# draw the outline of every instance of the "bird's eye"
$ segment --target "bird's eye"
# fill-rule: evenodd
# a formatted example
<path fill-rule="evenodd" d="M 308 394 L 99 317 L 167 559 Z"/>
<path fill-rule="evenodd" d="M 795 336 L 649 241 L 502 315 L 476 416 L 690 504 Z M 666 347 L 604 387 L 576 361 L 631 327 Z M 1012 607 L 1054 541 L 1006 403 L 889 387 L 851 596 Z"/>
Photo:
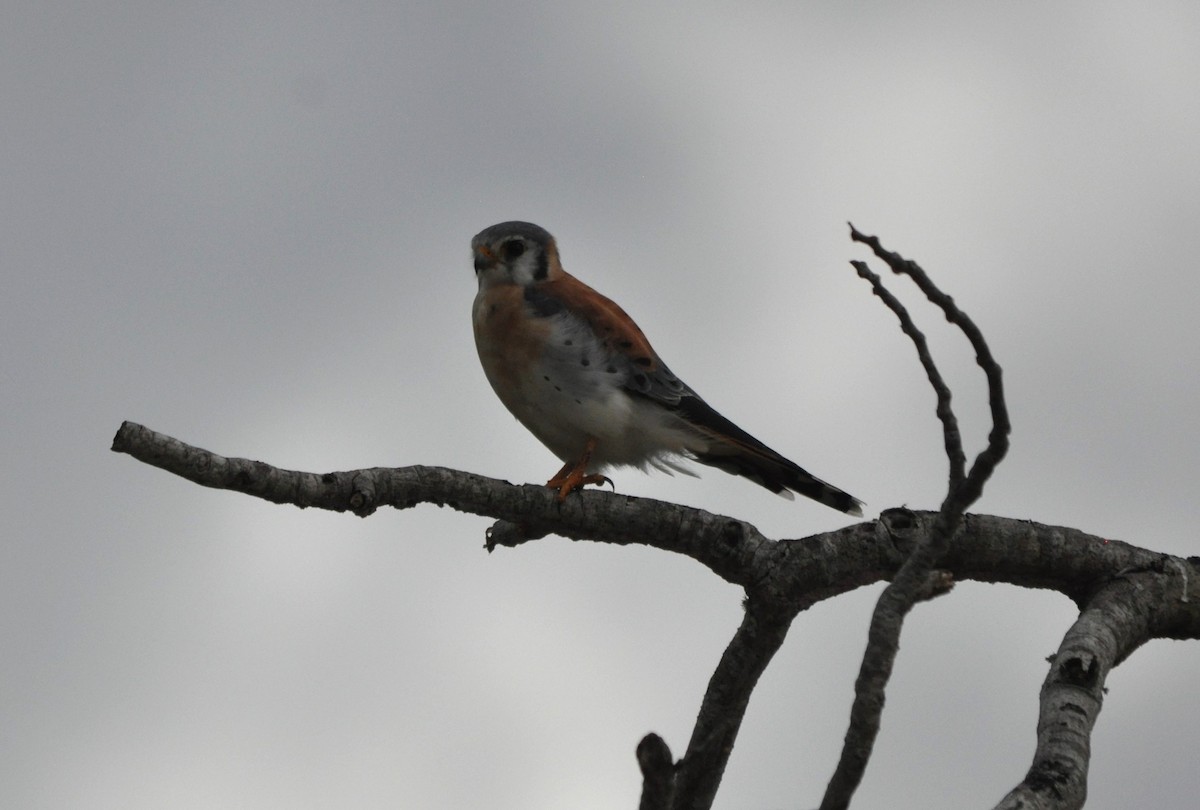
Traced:
<path fill-rule="evenodd" d="M 525 251 L 526 247 L 523 241 L 515 239 L 502 244 L 502 252 L 505 259 L 509 261 L 513 260 L 521 256 Z"/>

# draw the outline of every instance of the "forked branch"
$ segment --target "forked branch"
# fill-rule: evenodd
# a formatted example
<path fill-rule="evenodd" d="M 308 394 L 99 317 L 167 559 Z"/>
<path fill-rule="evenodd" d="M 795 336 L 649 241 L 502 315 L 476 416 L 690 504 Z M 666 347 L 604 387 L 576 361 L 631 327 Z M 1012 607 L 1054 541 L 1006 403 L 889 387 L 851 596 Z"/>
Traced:
<path fill-rule="evenodd" d="M 865 772 L 880 725 L 887 686 L 898 650 L 904 619 L 921 596 L 934 568 L 945 554 L 967 508 L 981 495 L 984 483 L 1007 451 L 1010 428 L 1002 389 L 1001 372 L 977 326 L 929 278 L 917 264 L 883 248 L 876 237 L 865 236 L 851 225 L 851 239 L 865 244 L 897 274 L 910 277 L 928 300 L 941 309 L 947 320 L 958 327 L 969 340 L 987 380 L 992 421 L 988 444 L 965 476 L 961 432 L 951 404 L 951 392 L 928 349 L 927 342 L 900 301 L 885 288 L 880 278 L 862 261 L 851 262 L 860 276 L 871 283 L 874 294 L 896 315 L 905 334 L 913 341 L 926 375 L 937 396 L 937 415 L 943 426 L 944 444 L 949 463 L 949 486 L 933 530 L 921 538 L 878 600 L 868 630 L 868 642 L 855 686 L 855 696 L 842 752 L 821 804 L 822 810 L 838 810 L 847 807 Z"/>

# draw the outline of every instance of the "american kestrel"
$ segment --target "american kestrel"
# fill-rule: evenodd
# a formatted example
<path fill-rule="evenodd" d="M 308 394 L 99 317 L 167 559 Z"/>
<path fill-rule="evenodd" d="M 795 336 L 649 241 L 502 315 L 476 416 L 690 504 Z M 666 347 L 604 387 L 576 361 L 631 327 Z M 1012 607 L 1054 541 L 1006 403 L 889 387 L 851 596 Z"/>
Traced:
<path fill-rule="evenodd" d="M 565 465 L 546 485 L 558 490 L 559 501 L 584 485 L 608 480 L 599 472 L 614 465 L 691 472 L 676 459 L 694 460 L 746 478 L 790 499 L 793 491 L 852 515 L 861 515 L 861 501 L 813 476 L 724 418 L 670 371 L 650 345 L 640 328 L 618 305 L 563 270 L 555 240 L 545 229 L 527 222 L 511 221 L 491 226 L 472 238 L 474 263 L 479 289 L 473 305 L 474 336 L 484 372 L 502 403 Z"/>

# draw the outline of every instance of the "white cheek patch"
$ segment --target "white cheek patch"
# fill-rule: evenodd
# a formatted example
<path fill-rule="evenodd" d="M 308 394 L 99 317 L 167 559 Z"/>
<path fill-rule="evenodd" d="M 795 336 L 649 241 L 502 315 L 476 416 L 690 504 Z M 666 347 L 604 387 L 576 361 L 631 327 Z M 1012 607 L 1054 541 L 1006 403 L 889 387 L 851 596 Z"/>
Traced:
<path fill-rule="evenodd" d="M 538 278 L 538 271 L 544 262 L 544 257 L 540 250 L 530 248 L 513 262 L 510 270 L 513 280 L 522 287 L 530 286 L 544 278 Z"/>

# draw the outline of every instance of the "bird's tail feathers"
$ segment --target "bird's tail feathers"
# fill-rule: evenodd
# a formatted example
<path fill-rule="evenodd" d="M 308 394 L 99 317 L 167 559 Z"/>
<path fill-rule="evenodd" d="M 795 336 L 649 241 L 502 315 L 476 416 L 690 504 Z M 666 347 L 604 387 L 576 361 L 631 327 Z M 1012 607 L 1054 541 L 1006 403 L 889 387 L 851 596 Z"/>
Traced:
<path fill-rule="evenodd" d="M 709 440 L 704 451 L 692 451 L 696 461 L 754 481 L 772 492 L 791 498 L 792 491 L 853 516 L 861 516 L 863 503 L 847 493 L 817 478 L 750 435 L 719 414 L 698 397 L 686 397 L 679 403 L 688 423 Z"/>

